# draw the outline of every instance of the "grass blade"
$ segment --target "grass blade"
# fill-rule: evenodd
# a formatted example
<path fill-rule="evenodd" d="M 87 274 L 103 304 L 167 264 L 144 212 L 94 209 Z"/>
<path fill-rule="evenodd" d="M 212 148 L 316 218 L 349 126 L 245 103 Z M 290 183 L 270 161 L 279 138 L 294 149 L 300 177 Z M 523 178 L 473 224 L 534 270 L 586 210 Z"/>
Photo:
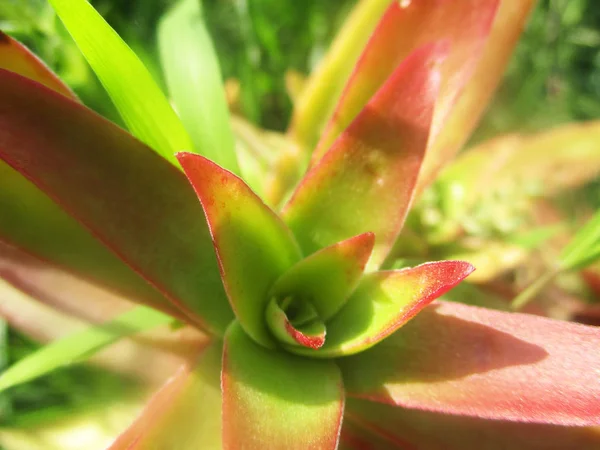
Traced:
<path fill-rule="evenodd" d="M 106 323 L 90 327 L 60 339 L 42 348 L 15 364 L 0 375 L 0 392 L 12 387 L 37 378 L 63 366 L 77 362 L 88 357 L 121 338 L 162 325 L 169 323 L 175 319 L 146 307 L 137 307 Z"/>
<path fill-rule="evenodd" d="M 159 46 L 161 60 L 170 94 L 184 125 L 189 132 L 197 152 L 236 174 L 240 174 L 235 152 L 235 146 L 219 64 L 209 35 L 204 24 L 199 0 L 183 0 L 167 13 L 160 24 L 159 33 Z"/>
<path fill-rule="evenodd" d="M 169 161 L 175 164 L 174 152 L 192 149 L 192 143 L 183 125 L 144 65 L 128 46 L 86 0 L 49 0 L 51 4 L 103 85 L 132 133 Z"/>

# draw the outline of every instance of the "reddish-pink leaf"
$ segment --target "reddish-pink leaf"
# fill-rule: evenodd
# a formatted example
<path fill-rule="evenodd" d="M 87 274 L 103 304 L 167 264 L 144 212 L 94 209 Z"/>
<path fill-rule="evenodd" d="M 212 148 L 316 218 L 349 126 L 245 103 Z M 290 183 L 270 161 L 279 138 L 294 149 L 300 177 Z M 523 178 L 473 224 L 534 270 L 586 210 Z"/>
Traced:
<path fill-rule="evenodd" d="M 320 361 L 297 357 L 281 350 L 269 350 L 257 344 L 245 334 L 239 324 L 235 323 L 228 330 L 225 341 L 221 382 L 223 394 L 223 449 L 228 450 L 256 450 L 271 449 L 302 450 L 307 449 L 332 450 L 337 448 L 344 407 L 344 396 L 340 373 L 333 361 Z"/>
<path fill-rule="evenodd" d="M 72 99 L 77 101 L 78 99 L 68 86 L 64 83 L 36 56 L 23 45 L 1 31 L 0 32 L 0 69 L 5 69 L 40 83 L 53 90 Z"/>
<path fill-rule="evenodd" d="M 206 217 L 216 252 L 223 281 L 230 302 L 240 323 L 249 335 L 262 344 L 268 346 L 274 346 L 274 342 L 265 324 L 265 311 L 270 299 L 268 293 L 274 282 L 288 269 L 302 257 L 293 235 L 281 220 L 240 178 L 204 157 L 190 153 L 178 153 L 177 157 L 199 198 Z"/>
<path fill-rule="evenodd" d="M 214 343 L 203 349 L 195 362 L 183 365 L 167 383 L 156 393 L 136 420 L 107 450 L 126 450 L 185 449 L 221 450 L 221 395 L 219 382 L 221 355 L 221 344 Z"/>
<path fill-rule="evenodd" d="M 471 77 L 477 64 L 490 31 L 499 0 L 422 0 L 403 2 L 395 1 L 391 3 L 368 43 L 352 75 L 338 104 L 334 114 L 313 155 L 313 163 L 319 160 L 338 136 L 351 122 L 370 98 L 392 73 L 399 63 L 405 59 L 411 52 L 427 43 L 439 40 L 447 40 L 450 45 L 450 52 L 441 67 L 442 79 L 433 125 L 431 142 L 436 138 L 456 100 Z"/>
<path fill-rule="evenodd" d="M 565 425 L 599 425 L 600 419 L 600 329 L 523 314 L 506 313 L 453 303 L 440 302 L 427 308 L 393 336 L 367 351 L 355 356 L 339 360 L 349 395 L 404 407 L 492 419 Z"/>
<path fill-rule="evenodd" d="M 382 262 L 402 227 L 406 213 L 412 201 L 414 187 L 425 150 L 440 77 L 438 68 L 446 52 L 445 46 L 432 44 L 419 49 L 404 61 L 317 165 L 308 172 L 284 210 L 284 217 L 306 254 L 364 232 L 373 232 L 376 237 L 375 247 L 368 268 L 375 268 Z"/>
<path fill-rule="evenodd" d="M 124 131 L 85 108 L 42 86 L 10 72 L 0 70 L 0 158 L 24 175 L 88 228 L 94 235 L 186 312 L 189 321 L 221 334 L 233 317 L 221 282 L 208 228 L 196 200 L 193 190 L 181 172 Z"/>
<path fill-rule="evenodd" d="M 348 399 L 341 439 L 342 443 L 341 449 L 352 450 L 386 450 L 390 449 L 419 450 L 423 449 L 440 450 L 459 450 L 474 449 L 497 450 L 517 449 L 522 450 L 564 450 L 568 449 L 593 450 L 600 448 L 600 430 L 596 427 L 571 427 L 543 424 L 521 423 L 468 417 L 399 408 L 388 405 L 372 403 L 364 400 Z"/>

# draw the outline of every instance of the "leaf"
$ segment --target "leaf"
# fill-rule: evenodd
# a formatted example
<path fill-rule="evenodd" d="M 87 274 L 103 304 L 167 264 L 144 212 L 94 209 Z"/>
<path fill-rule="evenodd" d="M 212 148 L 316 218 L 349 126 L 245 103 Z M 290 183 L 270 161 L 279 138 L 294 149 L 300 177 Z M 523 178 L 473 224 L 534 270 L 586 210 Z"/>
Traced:
<path fill-rule="evenodd" d="M 48 0 L 51 4 L 105 88 L 125 122 L 133 134 L 170 162 L 175 164 L 174 152 L 192 149 L 192 144 L 181 122 L 143 64 L 127 45 L 86 0 Z"/>
<path fill-rule="evenodd" d="M 376 239 L 373 254 L 366 268 L 371 269 L 379 266 L 396 239 L 412 200 L 413 191 L 426 146 L 439 79 L 438 67 L 445 51 L 441 45 L 427 45 L 411 55 L 395 72 L 316 166 L 308 172 L 284 209 L 283 216 L 297 238 L 306 255 L 322 248 L 361 233 L 374 232 Z"/>
<path fill-rule="evenodd" d="M 372 447 L 348 446 L 347 450 L 386 449 L 440 449 L 449 450 L 482 449 L 497 450 L 506 449 L 549 450 L 576 449 L 581 450 L 596 450 L 600 444 L 600 434 L 596 427 L 569 427 L 543 424 L 523 423 L 484 419 L 407 409 L 355 399 L 348 399 L 341 439 L 343 443 L 346 435 L 352 439 L 351 443 L 360 442 L 379 443 Z"/>
<path fill-rule="evenodd" d="M 273 448 L 298 449 L 336 449 L 343 415 L 344 397 L 341 379 L 338 369 L 332 361 L 317 361 L 300 358 L 282 351 L 264 349 L 249 339 L 238 324 L 233 323 L 225 338 L 221 384 L 223 392 L 223 449 L 243 449 L 247 450 Z"/>
<path fill-rule="evenodd" d="M 294 99 L 294 108 L 289 133 L 307 151 L 312 151 L 337 102 L 343 91 L 344 86 L 351 74 L 359 58 L 361 52 L 376 26 L 378 21 L 390 2 L 389 0 L 365 0 L 357 3 L 350 14 L 317 68 L 311 75 L 303 89 L 301 95 Z"/>
<path fill-rule="evenodd" d="M 600 120 L 562 125 L 536 134 L 511 134 L 488 140 L 470 149 L 459 156 L 456 161 L 441 174 L 438 183 L 452 184 L 466 194 L 463 214 L 468 214 L 468 207 L 472 207 L 477 201 L 485 200 L 484 196 L 496 191 L 510 190 L 531 196 L 550 196 L 555 195 L 567 189 L 579 186 L 600 174 L 600 154 L 596 145 L 600 137 Z"/>
<path fill-rule="evenodd" d="M 127 133 L 83 107 L 39 85 L 12 73 L 0 70 L 0 158 L 24 175 L 78 220 L 116 254 L 185 312 L 189 322 L 208 328 L 215 333 L 222 333 L 233 317 L 220 280 L 209 232 L 192 189 L 182 172 L 165 161 Z"/>
<path fill-rule="evenodd" d="M 554 424 L 568 426 L 598 425 L 600 420 L 600 355 L 597 350 L 600 344 L 600 329 L 523 314 L 507 313 L 452 303 L 440 302 L 426 308 L 401 330 L 371 349 L 358 355 L 338 360 L 348 395 L 407 408 L 438 412 L 450 415 L 462 415 L 497 420 Z"/>
<path fill-rule="evenodd" d="M 572 238 L 570 242 L 562 250 L 559 258 L 561 267 L 566 270 L 580 269 L 590 264 L 600 257 L 600 208 Z"/>
<path fill-rule="evenodd" d="M 189 132 L 195 147 L 196 151 L 234 173 L 239 174 L 239 170 L 235 152 L 235 145 L 218 60 L 209 35 L 204 24 L 200 2 L 196 0 L 182 0 L 163 17 L 160 24 L 158 36 L 161 61 L 169 90 L 183 124 Z"/>
<path fill-rule="evenodd" d="M 38 58 L 23 45 L 0 30 L 0 69 L 5 69 L 38 82 L 53 90 L 74 100 L 78 100 L 76 96 L 67 85 L 63 82 Z"/>
<path fill-rule="evenodd" d="M 432 146 L 460 94 L 469 82 L 480 58 L 500 0 L 455 0 L 451 2 L 443 0 L 432 1 L 389 2 L 389 6 L 364 50 L 331 119 L 324 132 L 313 154 L 312 162 L 316 164 L 344 129 L 351 123 L 371 97 L 394 71 L 399 64 L 413 52 L 427 43 L 443 40 L 449 42 L 449 51 L 446 59 L 440 64 L 441 80 L 439 95 L 436 100 L 436 106 L 428 152 L 437 151 Z M 429 153 L 426 158 L 431 159 Z"/>
<path fill-rule="evenodd" d="M 174 316 L 182 316 L 181 312 L 162 295 L 142 279 L 128 266 L 93 237 L 74 219 L 68 215 L 34 185 L 0 159 L 0 240 L 0 258 L 5 259 L 6 264 L 14 265 L 11 271 L 15 277 L 24 271 L 15 266 L 23 257 L 17 257 L 15 247 L 33 256 L 38 260 L 30 258 L 27 267 L 40 273 L 58 266 L 79 277 L 87 279 L 139 302 L 155 307 Z M 6 243 L 14 247 L 8 256 Z M 23 278 L 31 279 L 31 273 Z M 43 233 L 39 227 L 43 222 Z"/>
<path fill-rule="evenodd" d="M 374 240 L 374 233 L 365 233 L 325 248 L 305 258 L 286 271 L 274 284 L 270 293 L 270 297 L 283 298 L 290 296 L 308 301 L 322 320 L 326 321 L 335 315 L 344 304 L 351 293 L 357 286 L 373 248 Z"/>
<path fill-rule="evenodd" d="M 265 310 L 270 300 L 269 291 L 274 282 L 287 270 L 302 257 L 292 234 L 278 216 L 262 202 L 241 179 L 202 156 L 186 153 L 179 153 L 177 157 L 199 198 L 209 226 L 227 295 L 237 317 L 245 331 L 255 340 L 265 346 L 274 347 L 274 341 L 265 324 Z"/>
<path fill-rule="evenodd" d="M 491 30 L 486 30 L 487 40 L 476 59 L 467 53 L 456 57 L 460 68 L 462 58 L 469 56 L 469 61 L 475 64 L 459 95 L 446 111 L 436 115 L 436 128 L 439 132 L 433 132 L 434 138 L 430 141 L 427 154 L 419 178 L 417 189 L 417 195 L 435 179 L 441 168 L 451 160 L 467 141 L 479 121 L 502 78 L 515 46 L 524 28 L 530 12 L 536 4 L 535 0 L 500 0 Z M 473 0 L 469 2 L 465 16 L 470 16 L 474 8 L 488 8 L 492 3 Z M 453 24 L 463 27 L 463 20 L 460 16 Z M 455 8 L 454 2 L 446 3 L 451 8 Z M 442 15 L 442 20 L 446 21 L 449 18 Z M 477 41 L 484 43 L 479 38 L 472 37 Z"/>
<path fill-rule="evenodd" d="M 205 347 L 194 362 L 183 365 L 153 397 L 132 425 L 119 436 L 107 450 L 119 450 L 192 449 L 221 450 L 221 401 L 220 380 L 221 344 L 217 342 Z"/>
<path fill-rule="evenodd" d="M 123 337 L 171 322 L 172 318 L 156 311 L 143 307 L 137 307 L 104 324 L 91 327 L 58 340 L 23 358 L 0 375 L 0 392 L 7 389 L 47 374 L 56 369 L 81 360 L 87 357 Z"/>
<path fill-rule="evenodd" d="M 161 383 L 172 374 L 173 369 L 177 367 L 207 340 L 207 336 L 191 326 L 173 329 L 173 320 L 166 325 L 149 330 L 129 338 L 120 338 L 114 343 L 89 357 L 85 363 L 152 385 Z M 60 309 L 41 302 L 28 291 L 0 280 L 0 314 L 9 324 L 11 329 L 26 336 L 39 344 L 47 344 L 81 332 L 90 327 L 90 321 L 80 315 L 66 313 Z M 98 310 L 89 312 L 94 324 L 106 323 L 123 313 L 123 308 L 115 309 L 109 303 L 104 310 Z M 71 285 L 62 286 L 53 293 L 57 298 L 71 293 Z M 94 304 L 98 293 L 91 291 L 96 297 L 82 297 Z M 147 370 L 150 365 L 153 370 Z"/>
<path fill-rule="evenodd" d="M 365 275 L 356 291 L 350 298 L 342 309 L 327 325 L 327 337 L 324 346 L 317 352 L 309 352 L 302 348 L 289 348 L 293 352 L 323 358 L 328 358 L 348 355 L 363 351 L 391 335 L 413 318 L 421 309 L 456 285 L 471 273 L 475 269 L 470 264 L 460 261 L 442 261 L 426 263 L 416 267 L 392 271 L 383 271 Z"/>
<path fill-rule="evenodd" d="M 170 314 L 178 315 L 178 310 L 167 304 L 163 296 L 149 286 L 121 261 L 108 251 L 74 220 L 66 214 L 26 179 L 0 160 L 0 209 L 3 213 L 0 217 L 0 240 L 23 249 L 43 259 L 66 267 L 73 272 L 89 277 L 121 292 L 125 295 L 143 299 L 148 303 Z M 36 81 L 73 100 L 78 101 L 72 91 L 33 54 L 24 46 L 0 31 L 0 67 Z M 44 223 L 44 233 L 40 233 L 39 223 Z"/>

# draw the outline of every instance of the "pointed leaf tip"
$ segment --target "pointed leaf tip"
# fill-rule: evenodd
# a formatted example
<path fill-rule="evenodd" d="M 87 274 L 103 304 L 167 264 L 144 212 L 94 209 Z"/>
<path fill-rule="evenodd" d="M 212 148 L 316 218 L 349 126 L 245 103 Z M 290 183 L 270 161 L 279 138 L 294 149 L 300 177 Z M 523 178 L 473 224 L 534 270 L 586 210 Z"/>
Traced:
<path fill-rule="evenodd" d="M 471 264 L 461 261 L 441 261 L 426 263 L 415 267 L 400 270 L 375 272 L 364 276 L 359 286 L 342 309 L 327 325 L 327 339 L 323 347 L 317 352 L 308 352 L 302 348 L 290 348 L 290 351 L 308 356 L 321 357 L 337 357 L 357 353 L 365 350 L 391 335 L 409 321 L 431 302 L 458 284 L 475 269 Z"/>
<path fill-rule="evenodd" d="M 305 253 L 309 253 L 368 230 L 376 235 L 375 247 L 367 268 L 374 269 L 380 265 L 399 233 L 412 200 L 414 188 L 425 152 L 440 81 L 439 67 L 446 54 L 446 44 L 434 43 L 425 46 L 412 53 L 397 69 L 317 164 L 307 173 L 283 211 L 286 222 L 294 232 Z"/>
<path fill-rule="evenodd" d="M 305 258 L 286 271 L 275 283 L 270 293 L 271 297 L 282 299 L 288 296 L 298 299 L 308 299 L 321 320 L 327 321 L 341 308 L 358 283 L 363 273 L 374 246 L 375 234 L 368 232 L 337 243 L 323 249 Z"/>
<path fill-rule="evenodd" d="M 301 258 L 301 253 L 291 232 L 273 211 L 237 176 L 204 157 L 190 153 L 183 152 L 176 155 L 199 199 L 208 224 L 219 264 L 222 280 L 230 302 L 241 325 L 250 336 L 262 345 L 273 347 L 275 343 L 265 324 L 265 311 L 270 300 L 269 291 L 273 284 L 281 275 Z"/>

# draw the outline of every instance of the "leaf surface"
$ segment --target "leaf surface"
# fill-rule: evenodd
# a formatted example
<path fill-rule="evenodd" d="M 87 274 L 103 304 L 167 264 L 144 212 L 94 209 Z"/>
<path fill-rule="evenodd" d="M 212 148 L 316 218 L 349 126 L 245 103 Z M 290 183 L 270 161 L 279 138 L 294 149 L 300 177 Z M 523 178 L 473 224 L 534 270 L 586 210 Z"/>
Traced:
<path fill-rule="evenodd" d="M 169 90 L 180 117 L 189 133 L 197 152 L 235 173 L 239 174 L 234 141 L 226 99 L 219 65 L 211 39 L 204 24 L 200 2 L 196 0 L 182 0 L 164 16 L 160 24 L 158 37 L 161 61 Z"/>
<path fill-rule="evenodd" d="M 407 408 L 499 420 L 543 423 L 569 426 L 600 425 L 600 355 L 597 350 L 600 344 L 600 329 L 591 327 L 522 314 L 500 312 L 454 303 L 439 302 L 426 308 L 408 324 L 385 341 L 361 354 L 339 360 L 348 395 Z"/>
<path fill-rule="evenodd" d="M 9 388 L 26 382 L 44 375 L 60 367 L 70 364 L 88 356 L 113 343 L 123 337 L 171 322 L 172 318 L 163 314 L 144 307 L 137 307 L 104 324 L 94 326 L 65 337 L 43 347 L 25 358 L 20 360 L 0 375 L 0 392 Z"/>
<path fill-rule="evenodd" d="M 372 269 L 380 265 L 399 233 L 412 200 L 414 187 L 425 151 L 439 80 L 438 67 L 445 53 L 444 46 L 432 44 L 421 48 L 404 61 L 353 122 L 342 134 L 329 151 L 307 174 L 284 209 L 284 219 L 293 231 L 305 253 L 309 254 L 322 248 L 361 233 L 372 232 L 376 235 L 375 247 L 367 268 Z"/>
<path fill-rule="evenodd" d="M 79 221 L 115 253 L 182 309 L 191 323 L 206 327 L 216 333 L 222 333 L 233 317 L 221 282 L 208 228 L 191 187 L 182 172 L 165 161 L 127 133 L 89 110 L 31 81 L 6 71 L 0 71 L 0 158 L 24 175 Z"/>
<path fill-rule="evenodd" d="M 355 292 L 336 316 L 327 323 L 327 334 L 325 345 L 317 352 L 309 353 L 304 349 L 294 349 L 295 352 L 317 357 L 334 357 L 348 355 L 365 350 L 391 335 L 410 320 L 431 302 L 455 286 L 475 269 L 468 263 L 460 261 L 441 261 L 426 263 L 416 267 L 392 271 L 384 271 L 368 274 L 364 276 Z"/>
<path fill-rule="evenodd" d="M 266 346 L 274 346 L 274 342 L 267 328 L 265 320 L 266 309 L 270 300 L 269 291 L 274 282 L 288 269 L 301 259 L 300 251 L 291 232 L 273 211 L 261 201 L 241 179 L 204 157 L 188 153 L 179 153 L 177 157 L 195 190 L 203 209 L 209 226 L 220 267 L 222 279 L 231 304 L 241 325 L 252 338 Z"/>
<path fill-rule="evenodd" d="M 43 84 L 47 87 L 72 99 L 77 100 L 76 96 L 67 85 L 63 82 L 36 56 L 23 45 L 11 37 L 0 31 L 0 69 L 5 69 Z"/>
<path fill-rule="evenodd" d="M 185 129 L 164 95 L 138 57 L 86 0 L 48 0 L 51 4 L 103 85 L 132 133 L 171 163 L 176 164 L 174 154 L 179 151 L 192 150 L 192 144 Z"/>
<path fill-rule="evenodd" d="M 408 450 L 427 449 L 461 450 L 468 449 L 499 449 L 556 450 L 570 449 L 593 450 L 600 446 L 600 433 L 596 427 L 569 427 L 545 424 L 523 423 L 483 419 L 407 409 L 355 399 L 348 399 L 344 425 L 341 440 L 348 443 L 345 450 L 395 450 L 399 448 Z M 365 443 L 361 448 L 358 444 Z"/>
<path fill-rule="evenodd" d="M 129 428 L 123 432 L 107 450 L 199 449 L 214 450 L 221 450 L 221 395 L 219 383 L 221 355 L 221 343 L 213 343 L 202 350 L 198 358 L 193 362 L 183 365 L 151 399 L 142 412 Z"/>
<path fill-rule="evenodd" d="M 276 281 L 271 290 L 270 295 L 276 298 L 283 298 L 290 296 L 308 301 L 316 311 L 321 320 L 326 321 L 338 312 L 358 283 L 373 249 L 374 239 L 373 233 L 365 233 L 325 248 L 303 259 L 288 270 Z"/>
<path fill-rule="evenodd" d="M 336 449 L 344 408 L 343 387 L 338 369 L 332 361 L 318 361 L 301 358 L 281 351 L 266 349 L 254 343 L 237 324 L 233 323 L 226 336 L 223 359 L 222 383 L 223 397 L 223 448 L 229 450 L 244 448 L 248 450 L 269 448 L 302 449 Z"/>
<path fill-rule="evenodd" d="M 436 138 L 456 100 L 472 76 L 491 28 L 499 0 L 428 0 L 424 1 L 401 2 L 397 1 L 391 2 L 364 50 L 329 123 L 313 155 L 313 163 L 319 160 L 343 130 L 351 123 L 371 97 L 409 54 L 429 42 L 447 40 L 450 46 L 448 56 L 441 66 L 442 79 L 433 122 L 432 140 Z"/>

